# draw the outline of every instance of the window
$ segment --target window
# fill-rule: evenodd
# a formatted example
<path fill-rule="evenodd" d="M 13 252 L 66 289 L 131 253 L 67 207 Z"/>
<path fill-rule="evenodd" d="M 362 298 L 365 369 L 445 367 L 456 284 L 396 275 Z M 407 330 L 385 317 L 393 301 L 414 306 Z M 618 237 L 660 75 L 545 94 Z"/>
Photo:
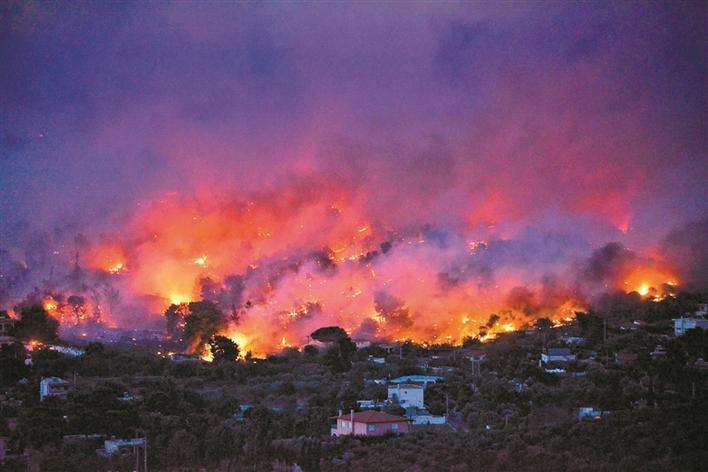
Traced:
<path fill-rule="evenodd" d="M 376 432 L 376 425 L 374 424 L 368 424 L 367 427 L 368 432 Z"/>
<path fill-rule="evenodd" d="M 391 426 L 391 430 L 394 432 L 397 432 L 398 430 L 399 425 L 397 423 L 393 423 Z"/>

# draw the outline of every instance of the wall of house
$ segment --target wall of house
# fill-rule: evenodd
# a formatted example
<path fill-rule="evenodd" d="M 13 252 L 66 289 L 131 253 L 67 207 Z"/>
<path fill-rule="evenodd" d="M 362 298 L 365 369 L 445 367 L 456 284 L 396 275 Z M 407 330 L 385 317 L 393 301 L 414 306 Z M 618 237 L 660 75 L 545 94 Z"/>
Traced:
<path fill-rule="evenodd" d="M 401 434 L 409 431 L 410 426 L 407 422 L 389 423 L 371 423 L 372 426 L 375 426 L 375 431 L 369 431 L 367 423 L 361 423 L 355 422 L 354 430 L 356 435 L 379 436 L 387 434 Z M 398 430 L 394 432 L 393 427 L 394 423 L 398 425 Z"/>
<path fill-rule="evenodd" d="M 388 399 L 392 401 L 396 396 L 401 406 L 406 407 L 413 406 L 423 408 L 424 406 L 424 389 L 420 388 L 411 389 L 392 387 L 388 389 Z"/>

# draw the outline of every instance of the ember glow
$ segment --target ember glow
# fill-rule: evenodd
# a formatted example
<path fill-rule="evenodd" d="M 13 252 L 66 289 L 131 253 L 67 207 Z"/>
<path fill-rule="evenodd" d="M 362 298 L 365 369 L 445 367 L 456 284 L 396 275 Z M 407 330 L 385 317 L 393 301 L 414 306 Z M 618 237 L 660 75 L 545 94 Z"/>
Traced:
<path fill-rule="evenodd" d="M 110 326 L 164 328 L 164 311 L 170 306 L 206 299 L 217 304 L 224 316 L 221 332 L 255 355 L 303 345 L 317 327 L 339 325 L 357 339 L 410 339 L 426 343 L 459 342 L 467 335 L 487 339 L 528 326 L 541 316 L 563 324 L 606 292 L 638 293 L 644 300 L 659 300 L 685 287 L 706 288 L 706 214 L 702 92 L 705 78 L 700 58 L 704 28 L 698 6 L 562 3 L 545 5 L 362 4 L 346 5 L 213 4 L 207 9 L 185 2 L 144 4 L 137 11 L 99 4 L 87 5 L 78 16 L 46 4 L 18 4 L 8 16 L 8 37 L 0 45 L 8 64 L 7 99 L 0 108 L 0 218 L 0 309 L 38 302 L 65 326 L 103 324 Z"/>

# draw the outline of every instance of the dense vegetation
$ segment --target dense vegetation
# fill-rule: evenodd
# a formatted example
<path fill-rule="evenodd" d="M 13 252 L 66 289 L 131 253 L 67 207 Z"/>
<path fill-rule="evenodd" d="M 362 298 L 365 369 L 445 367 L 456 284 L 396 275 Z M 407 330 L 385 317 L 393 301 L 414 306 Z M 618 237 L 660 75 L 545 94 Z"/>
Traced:
<path fill-rule="evenodd" d="M 708 335 L 698 329 L 674 338 L 670 319 L 696 308 L 702 296 L 683 294 L 656 303 L 631 296 L 615 296 L 566 326 L 554 327 L 543 319 L 528 330 L 507 334 L 488 344 L 469 338 L 465 345 L 483 349 L 487 356 L 477 372 L 460 349 L 449 346 L 422 347 L 407 342 L 391 356 L 376 346 L 357 350 L 344 331 L 331 327 L 312 335 L 324 345 L 301 350 L 289 349 L 266 359 L 236 359 L 239 347 L 220 337 L 206 338 L 215 315 L 210 307 L 194 307 L 206 314 L 202 321 L 191 320 L 190 336 L 208 341 L 216 363 L 174 362 L 146 350 L 111 349 L 95 343 L 85 346 L 85 356 L 72 358 L 44 348 L 31 351 L 32 366 L 25 365 L 25 348 L 18 342 L 0 350 L 0 386 L 4 390 L 0 436 L 8 438 L 10 453 L 27 452 L 30 462 L 44 471 L 95 470 L 130 470 L 134 463 L 130 456 L 107 459 L 95 454 L 101 440 L 69 441 L 64 436 L 98 434 L 107 437 L 148 437 L 150 470 L 285 470 L 294 463 L 306 471 L 425 470 L 701 470 L 708 459 L 706 448 L 708 404 L 706 390 L 708 374 L 697 359 L 708 359 Z M 425 399 L 432 414 L 448 414 L 451 425 L 419 428 L 409 435 L 378 438 L 329 438 L 330 417 L 340 409 L 356 408 L 356 399 L 385 399 L 386 387 L 371 380 L 425 372 L 421 360 L 446 379 L 425 389 Z M 546 347 L 563 345 L 562 336 L 581 336 L 585 343 L 570 346 L 578 358 L 563 376 L 547 373 L 537 365 L 540 352 Z M 39 401 L 38 386 L 42 376 L 61 376 L 75 385 L 67 401 Z M 23 311 L 19 338 L 53 337 L 41 308 Z M 579 421 L 576 414 L 579 406 L 592 406 L 606 413 L 599 420 Z M 613 356 L 621 351 L 637 354 L 635 361 L 619 365 Z M 26 470 L 21 458 L 6 461 L 6 470 Z M 622 321 L 642 320 L 641 328 L 623 329 Z M 368 355 L 387 356 L 384 365 L 368 362 Z M 659 343 L 666 354 L 649 356 Z"/>

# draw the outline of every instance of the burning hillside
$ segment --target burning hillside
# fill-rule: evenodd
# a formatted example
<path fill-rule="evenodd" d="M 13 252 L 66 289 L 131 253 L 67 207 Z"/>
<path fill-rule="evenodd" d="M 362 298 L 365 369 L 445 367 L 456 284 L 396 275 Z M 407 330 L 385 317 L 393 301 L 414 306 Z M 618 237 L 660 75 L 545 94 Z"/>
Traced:
<path fill-rule="evenodd" d="M 395 228 L 370 216 L 354 195 L 311 182 L 238 198 L 186 198 L 175 193 L 139 207 L 118 233 L 74 238 L 74 258 L 61 258 L 67 246 L 48 246 L 51 268 L 24 303 L 40 301 L 48 312 L 66 326 L 97 323 L 128 326 L 141 325 L 164 326 L 163 312 L 203 299 L 216 305 L 222 313 L 218 331 L 237 341 L 245 349 L 260 354 L 289 346 L 305 345 L 309 333 L 321 326 L 341 325 L 356 339 L 409 339 L 421 342 L 460 342 L 465 335 L 487 337 L 524 326 L 543 316 L 559 322 L 573 317 L 575 311 L 584 309 L 600 292 L 636 291 L 643 297 L 659 298 L 676 290 L 681 281 L 669 262 L 635 253 L 615 242 L 594 250 L 586 243 L 548 232 L 526 230 L 502 237 L 485 227 L 486 239 L 479 239 L 479 228 L 448 228 L 427 225 Z M 33 272 L 29 266 L 15 274 L 14 300 L 20 302 L 22 279 Z"/>

